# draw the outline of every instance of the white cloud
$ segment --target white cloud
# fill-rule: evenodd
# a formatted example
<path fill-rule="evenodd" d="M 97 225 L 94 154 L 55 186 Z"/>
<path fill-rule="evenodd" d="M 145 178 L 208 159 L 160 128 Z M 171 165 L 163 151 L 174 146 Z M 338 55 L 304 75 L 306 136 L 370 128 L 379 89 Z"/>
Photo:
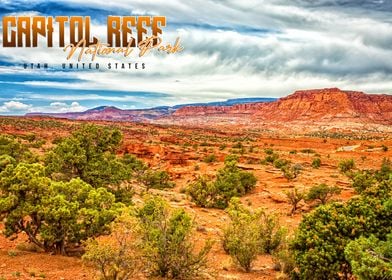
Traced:
<path fill-rule="evenodd" d="M 7 101 L 9 102 L 4 102 L 2 106 L 0 106 L 0 113 L 15 114 L 23 114 L 29 112 L 49 112 L 53 113 L 76 112 L 81 112 L 87 110 L 88 108 L 79 104 L 79 103 L 75 101 L 70 103 L 60 102 L 53 102 L 48 106 L 34 106 L 30 104 L 26 104 L 18 101 Z"/>
<path fill-rule="evenodd" d="M 69 106 L 67 103 L 60 102 L 56 102 L 50 103 L 50 108 L 59 112 L 79 112 L 87 109 L 85 108 L 87 107 L 82 106 L 77 102 L 73 101 Z"/>
<path fill-rule="evenodd" d="M 64 102 L 53 102 L 48 106 L 42 106 L 29 108 L 29 112 L 53 113 L 77 112 L 81 112 L 87 110 L 88 108 L 81 105 L 77 102 L 73 102 L 69 104 Z"/>
<path fill-rule="evenodd" d="M 19 112 L 27 110 L 31 108 L 33 106 L 17 101 L 7 101 L 9 102 L 4 102 L 2 106 L 0 106 L 0 112 L 2 113 L 15 112 Z"/>
<path fill-rule="evenodd" d="M 146 97 L 141 96 L 121 95 L 112 96 L 114 95 L 107 96 L 109 95 L 89 94 L 84 94 L 76 95 L 78 94 L 71 95 L 45 94 L 27 93 L 25 94 L 20 94 L 20 96 L 23 96 L 22 99 L 35 99 L 39 100 L 58 101 L 68 101 L 72 100 L 77 101 L 98 101 L 121 102 L 141 102 L 145 101 Z M 81 86 L 77 84 L 77 88 L 81 88 Z M 86 85 L 86 89 L 88 89 L 89 85 Z M 154 102 L 156 101 L 151 101 Z"/>
<path fill-rule="evenodd" d="M 122 91 L 124 95 L 108 96 L 101 94 L 77 94 L 65 95 L 39 93 L 27 94 L 20 97 L 45 100 L 55 105 L 39 108 L 45 110 L 75 110 L 70 101 L 96 100 L 100 102 L 140 102 L 148 106 L 219 100 L 236 97 L 257 96 L 283 96 L 299 88 L 339 87 L 378 93 L 390 92 L 392 87 L 392 24 L 388 12 L 361 9 L 360 5 L 355 9 L 343 9 L 337 4 L 343 1 L 263 0 L 220 0 L 171 1 L 157 0 L 114 1 L 92 0 L 85 5 L 105 8 L 126 14 L 139 13 L 167 15 L 168 26 L 163 35 L 164 41 L 171 42 L 179 35 L 185 48 L 184 52 L 169 56 L 152 53 L 142 58 L 132 57 L 128 59 L 119 56 L 101 57 L 97 60 L 103 68 L 108 62 L 146 62 L 146 70 L 122 70 L 80 71 L 70 72 L 15 69 L 0 67 L 0 73 L 20 73 L 24 75 L 39 75 L 41 79 L 31 79 L 18 85 L 39 89 L 45 87 L 61 93 L 61 89 L 106 91 Z M 65 62 L 65 53 L 59 48 L 40 48 L 24 51 L 2 48 L 1 53 L 2 58 L 14 63 L 28 62 L 49 62 L 59 64 Z M 91 32 L 104 41 L 106 37 L 106 24 L 95 22 Z M 168 96 L 136 97 L 126 93 L 131 91 L 160 92 Z M 62 0 L 63 4 L 76 3 L 81 4 L 78 0 Z M 61 77 L 79 80 L 75 82 L 61 82 Z M 171 27 L 175 22 L 177 30 Z M 326 5 L 333 2 L 337 5 Z M 57 33 L 52 38 L 58 38 Z"/>

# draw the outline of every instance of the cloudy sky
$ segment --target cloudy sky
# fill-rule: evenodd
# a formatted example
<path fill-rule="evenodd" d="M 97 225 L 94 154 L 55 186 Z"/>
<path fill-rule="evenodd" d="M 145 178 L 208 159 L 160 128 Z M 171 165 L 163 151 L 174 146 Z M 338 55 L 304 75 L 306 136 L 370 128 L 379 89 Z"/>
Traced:
<path fill-rule="evenodd" d="M 49 49 L 45 47 L 33 49 L 3 48 L 2 37 L 0 52 L 0 114 L 23 114 L 27 112 L 53 112 L 80 111 L 97 106 L 112 105 L 122 108 L 140 108 L 196 102 L 203 102 L 245 97 L 279 97 L 287 95 L 297 89 L 332 87 L 376 93 L 392 93 L 392 1 L 386 0 L 197 0 L 190 1 L 176 0 L 119 0 L 115 1 L 93 0 L 88 1 L 70 0 L 65 1 L 31 0 L 0 0 L 0 15 L 92 16 L 92 34 L 106 42 L 106 23 L 108 15 L 162 15 L 167 17 L 167 27 L 163 30 L 163 42 L 172 43 L 179 36 L 185 51 L 176 54 L 165 55 L 154 52 L 140 58 L 135 55 L 125 58 L 120 56 L 102 57 L 96 60 L 101 66 L 100 71 L 74 70 L 61 70 L 60 65 L 66 61 L 62 48 L 56 47 Z M 108 62 L 145 63 L 145 70 L 104 70 Z M 23 69 L 24 62 L 33 63 L 49 63 L 49 69 Z M 87 57 L 82 62 L 90 62 Z"/>

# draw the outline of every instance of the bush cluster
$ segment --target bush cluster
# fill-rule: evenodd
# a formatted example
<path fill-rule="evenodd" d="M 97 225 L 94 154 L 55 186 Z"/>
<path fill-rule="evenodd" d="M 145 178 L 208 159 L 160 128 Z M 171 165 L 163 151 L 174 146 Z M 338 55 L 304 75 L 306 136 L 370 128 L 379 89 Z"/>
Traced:
<path fill-rule="evenodd" d="M 26 233 L 30 241 L 46 251 L 63 254 L 67 254 L 67 249 L 78 244 L 89 237 L 101 235 L 107 232 L 109 223 L 113 220 L 120 211 L 121 205 L 115 202 L 115 196 L 103 188 L 95 188 L 79 179 L 72 179 L 66 182 L 56 182 L 45 176 L 45 168 L 39 164 L 20 163 L 16 165 L 8 165 L 0 174 L 0 216 L 5 219 L 5 236 L 10 237 L 22 232 Z"/>
<path fill-rule="evenodd" d="M 318 157 L 317 157 L 313 159 L 312 164 L 311 164 L 313 168 L 317 169 L 320 168 L 321 164 L 321 159 Z"/>
<path fill-rule="evenodd" d="M 86 252 L 83 259 L 93 264 L 100 273 L 102 279 L 109 280 L 119 280 L 134 279 L 137 274 L 145 274 L 149 277 L 161 277 L 165 279 L 194 279 L 206 272 L 207 264 L 207 255 L 211 248 L 212 244 L 209 240 L 198 250 L 195 249 L 194 240 L 192 239 L 194 227 L 193 219 L 182 209 L 172 209 L 161 197 L 151 196 L 146 198 L 143 206 L 131 208 L 117 219 L 112 225 L 112 232 L 110 236 L 93 239 L 89 239 L 86 243 Z"/>
<path fill-rule="evenodd" d="M 24 232 L 30 241 L 42 249 L 56 253 L 65 254 L 71 249 L 90 237 L 95 237 L 109 232 L 109 225 L 121 211 L 125 204 L 130 204 L 133 192 L 128 183 L 129 179 L 143 176 L 144 182 L 150 187 L 160 188 L 171 186 L 168 174 L 160 171 L 150 172 L 142 162 L 132 155 L 116 156 L 123 137 L 119 129 L 93 125 L 82 125 L 68 137 L 58 139 L 56 146 L 43 156 L 44 162 L 38 164 L 38 158 L 31 153 L 26 145 L 9 136 L 0 135 L 0 216 L 5 222 L 4 234 L 9 237 L 13 237 L 20 232 Z M 36 136 L 32 134 L 25 137 L 29 141 L 36 141 Z"/>
<path fill-rule="evenodd" d="M 286 179 L 291 180 L 295 179 L 300 174 L 303 169 L 302 165 L 297 163 L 298 164 L 292 164 L 289 160 L 283 159 L 278 156 L 280 155 L 276 153 L 270 148 L 268 148 L 264 150 L 266 154 L 265 158 L 260 162 L 263 164 L 271 164 L 276 168 L 280 169 L 282 171 L 283 175 Z"/>
<path fill-rule="evenodd" d="M 140 242 L 137 237 L 140 230 L 136 218 L 132 216 L 128 213 L 124 212 L 123 214 L 117 217 L 115 221 L 111 226 L 111 234 L 109 235 L 98 238 L 90 238 L 84 243 L 85 247 L 85 253 L 82 258 L 86 262 L 93 264 L 100 274 L 100 278 L 103 280 L 124 280 L 133 279 L 136 273 L 141 269 L 142 264 L 139 260 L 143 257 L 140 253 Z"/>
<path fill-rule="evenodd" d="M 203 162 L 207 163 L 211 163 L 216 161 L 216 157 L 215 154 L 210 154 L 206 156 L 203 160 Z"/>
<path fill-rule="evenodd" d="M 252 173 L 240 170 L 237 166 L 238 158 L 234 156 L 228 156 L 225 160 L 225 164 L 223 168 L 218 171 L 215 180 L 213 180 L 206 176 L 201 176 L 192 184 L 187 188 L 187 192 L 195 203 L 199 206 L 217 208 L 223 209 L 227 207 L 229 202 L 232 197 L 239 197 L 251 191 L 255 186 L 257 181 L 255 177 Z"/>
<path fill-rule="evenodd" d="M 173 188 L 175 184 L 171 181 L 169 174 L 165 171 L 160 171 L 146 170 L 139 176 L 138 177 L 138 181 L 142 183 L 145 187 L 147 191 L 150 189 L 158 189 L 160 190 L 168 188 Z"/>
<path fill-rule="evenodd" d="M 341 189 L 337 187 L 332 187 L 325 184 L 320 184 L 312 187 L 309 191 L 306 196 L 306 201 L 312 201 L 316 200 L 317 201 L 321 204 L 326 204 L 333 196 L 341 193 Z"/>
<path fill-rule="evenodd" d="M 269 214 L 260 209 L 252 211 L 241 204 L 238 198 L 233 198 L 230 202 L 229 206 L 226 210 L 232 222 L 224 229 L 223 246 L 226 252 L 230 254 L 234 261 L 247 272 L 251 271 L 252 264 L 259 254 L 270 254 L 279 247 L 282 243 L 286 230 L 280 226 L 277 220 L 277 216 Z"/>
<path fill-rule="evenodd" d="M 141 242 L 145 266 L 151 275 L 179 279 L 191 279 L 197 275 L 205 269 L 207 253 L 210 251 L 212 243 L 208 241 L 198 252 L 195 252 L 195 246 L 191 239 L 194 223 L 191 217 L 182 209 L 171 209 L 164 200 L 158 197 L 152 197 L 147 199 L 143 207 L 137 210 L 137 215 L 141 229 Z"/>
<path fill-rule="evenodd" d="M 9 164 L 16 164 L 21 162 L 32 163 L 37 162 L 38 158 L 30 152 L 27 146 L 23 144 L 15 138 L 11 136 L 5 135 L 0 135 L 0 172 Z"/>
<path fill-rule="evenodd" d="M 305 192 L 298 189 L 299 188 L 295 188 L 291 190 L 285 192 L 285 194 L 289 203 L 291 204 L 292 208 L 290 212 L 291 216 L 292 215 L 296 212 L 298 208 L 298 204 L 306 197 L 306 193 Z"/>
<path fill-rule="evenodd" d="M 355 168 L 355 161 L 352 159 L 349 159 L 345 160 L 341 160 L 338 164 L 338 169 L 343 173 L 347 173 L 353 169 Z"/>
<path fill-rule="evenodd" d="M 392 279 L 392 231 L 387 237 L 385 241 L 378 238 L 373 235 L 367 238 L 361 237 L 348 243 L 345 249 L 345 257 L 350 264 L 353 273 L 359 280 L 376 279 Z"/>
<path fill-rule="evenodd" d="M 292 245 L 296 262 L 299 269 L 299 275 L 301 279 L 338 279 L 343 276 L 347 280 L 352 274 L 361 279 L 385 279 L 376 277 L 374 275 L 391 275 L 387 265 L 383 262 L 383 258 L 388 259 L 388 252 L 381 252 L 379 248 L 382 244 L 386 245 L 392 229 L 392 173 L 384 163 L 383 168 L 372 175 L 366 173 L 366 184 L 361 186 L 361 195 L 352 198 L 346 203 L 340 203 L 336 202 L 321 206 L 305 216 L 298 229 Z"/>

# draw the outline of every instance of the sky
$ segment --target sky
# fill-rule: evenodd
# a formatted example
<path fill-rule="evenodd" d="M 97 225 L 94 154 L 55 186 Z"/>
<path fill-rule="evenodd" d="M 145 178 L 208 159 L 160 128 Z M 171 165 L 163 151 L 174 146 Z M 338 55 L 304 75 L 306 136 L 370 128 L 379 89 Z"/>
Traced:
<path fill-rule="evenodd" d="M 1 35 L 0 42 L 0 115 L 19 115 L 31 112 L 74 112 L 105 105 L 128 109 L 224 100 L 233 98 L 256 97 L 283 97 L 299 89 L 334 87 L 349 90 L 390 94 L 392 90 L 392 1 L 382 0 L 197 0 L 190 1 L 176 0 L 120 0 L 114 1 L 92 0 L 88 1 L 66 0 L 59 1 L 43 0 L 0 0 L 0 17 L 5 15 L 90 16 L 92 20 L 91 34 L 106 42 L 106 24 L 108 15 L 130 16 L 153 15 L 166 16 L 167 27 L 163 28 L 162 41 L 172 44 L 178 36 L 184 48 L 182 52 L 170 55 L 152 52 L 141 58 L 136 55 L 126 58 L 116 55 L 98 58 L 93 62 L 100 63 L 100 70 L 62 70 L 60 64 L 67 62 L 62 47 L 48 48 L 44 46 L 36 48 L 4 48 Z M 104 64 L 117 63 L 145 63 L 145 69 L 105 69 Z M 49 63 L 49 69 L 25 69 L 21 66 L 25 63 Z M 82 62 L 91 62 L 86 57 Z M 76 63 L 75 59 L 69 62 Z"/>

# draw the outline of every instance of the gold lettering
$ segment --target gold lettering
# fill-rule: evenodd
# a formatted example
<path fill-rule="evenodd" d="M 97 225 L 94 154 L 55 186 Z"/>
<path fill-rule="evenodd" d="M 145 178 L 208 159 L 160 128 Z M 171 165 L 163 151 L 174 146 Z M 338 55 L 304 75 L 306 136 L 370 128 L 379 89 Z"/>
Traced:
<path fill-rule="evenodd" d="M 76 45 L 72 44 L 67 45 L 63 50 L 65 52 L 69 51 L 69 52 L 66 58 L 69 60 L 74 56 L 77 51 L 79 51 L 78 58 L 79 63 L 85 55 L 91 55 L 91 60 L 94 61 L 97 55 L 123 54 L 126 58 L 132 53 L 133 49 L 131 46 L 132 42 L 131 40 L 127 47 L 112 47 L 107 44 L 100 43 L 99 39 L 96 44 L 91 45 L 86 48 L 86 40 L 82 38 Z"/>
<path fill-rule="evenodd" d="M 68 17 L 62 16 L 58 16 L 54 19 L 59 23 L 59 45 L 60 47 L 64 47 L 65 43 L 64 38 L 65 40 L 65 22 L 69 21 L 68 20 Z"/>
<path fill-rule="evenodd" d="M 10 31 L 11 37 L 9 41 L 9 28 L 12 27 L 16 27 L 16 18 L 12 16 L 4 16 L 3 19 L 3 46 L 6 47 L 16 47 L 16 31 L 12 30 Z"/>
<path fill-rule="evenodd" d="M 17 21 L 18 27 L 18 44 L 17 42 L 18 47 L 23 47 L 23 35 L 25 38 L 25 45 L 26 47 L 30 47 L 31 45 L 31 41 L 30 37 L 31 33 L 30 24 L 30 17 L 18 17 L 18 23 Z"/>
<path fill-rule="evenodd" d="M 141 16 L 138 18 L 137 27 L 138 41 L 138 45 L 144 40 L 143 38 L 143 34 L 146 34 L 147 30 L 148 29 L 144 28 L 144 22 L 146 26 L 151 26 L 151 17 L 147 16 Z"/>
<path fill-rule="evenodd" d="M 109 46 L 113 46 L 113 36 L 115 36 L 115 46 L 120 46 L 120 26 L 121 28 L 120 21 L 120 17 L 114 16 L 110 16 L 108 17 L 107 36 Z"/>
<path fill-rule="evenodd" d="M 47 36 L 46 35 L 45 17 L 41 16 L 37 17 L 39 16 L 33 18 L 33 23 L 32 27 L 33 35 L 33 42 L 32 46 L 35 47 L 37 47 L 38 43 L 38 34 L 43 36 Z"/>
<path fill-rule="evenodd" d="M 131 54 L 134 48 L 138 47 L 140 57 L 146 54 L 154 48 L 161 52 L 172 53 L 178 52 L 183 49 L 178 38 L 174 45 L 168 44 L 163 47 L 161 35 L 163 27 L 166 27 L 166 17 L 162 16 L 127 16 L 123 17 L 119 16 L 108 16 L 107 35 L 107 43 L 101 43 L 99 39 L 91 35 L 90 30 L 90 26 L 91 20 L 89 16 L 73 16 L 69 17 L 65 16 L 48 17 L 40 16 L 31 17 L 23 16 L 5 16 L 2 21 L 3 23 L 3 47 L 39 47 L 40 36 L 46 39 L 47 47 L 53 47 L 53 34 L 57 28 L 59 34 L 58 41 L 64 52 L 68 52 L 67 57 L 68 60 L 76 56 L 79 61 L 86 55 L 91 55 L 92 61 L 99 55 L 122 54 L 127 57 Z"/>
<path fill-rule="evenodd" d="M 166 17 L 160 16 L 155 16 L 157 17 L 153 17 L 152 28 L 152 35 L 158 37 L 160 33 L 161 34 L 162 34 L 162 30 L 161 27 L 166 27 Z M 158 43 L 157 39 L 154 39 L 154 45 L 158 44 Z M 158 22 L 161 25 L 159 26 L 158 27 Z"/>

